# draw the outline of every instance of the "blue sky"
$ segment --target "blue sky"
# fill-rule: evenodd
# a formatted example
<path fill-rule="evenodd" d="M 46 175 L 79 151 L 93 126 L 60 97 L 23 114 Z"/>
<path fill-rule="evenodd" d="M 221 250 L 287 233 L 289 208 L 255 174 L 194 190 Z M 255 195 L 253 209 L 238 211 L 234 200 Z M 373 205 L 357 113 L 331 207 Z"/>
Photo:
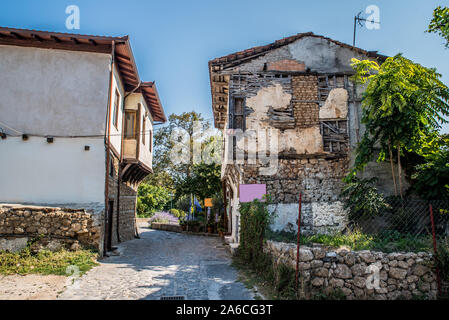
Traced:
<path fill-rule="evenodd" d="M 161 99 L 167 114 L 194 110 L 202 113 L 207 119 L 212 118 L 207 62 L 211 59 L 255 46 L 263 45 L 293 34 L 311 31 L 352 45 L 353 16 L 373 4 L 380 8 L 381 30 L 358 29 L 357 46 L 367 50 L 378 50 L 381 54 L 392 55 L 401 52 L 407 57 L 428 67 L 435 67 L 443 76 L 443 81 L 449 85 L 449 49 L 444 48 L 442 39 L 436 35 L 425 33 L 435 7 L 439 5 L 449 6 L 449 1 L 417 0 L 376 1 L 352 0 L 341 1 L 329 0 L 314 1 L 292 0 L 230 0 L 226 1 L 210 0 L 146 0 L 109 1 L 103 0 L 68 1 L 58 0 L 15 0 L 2 3 L 0 13 L 0 26 L 26 28 L 51 31 L 114 36 L 129 35 L 141 78 L 145 81 L 156 81 Z M 75 4 L 79 6 L 81 14 L 81 29 L 69 31 L 65 26 L 65 7 Z M 449 126 L 445 125 L 444 131 L 449 133 Z"/>

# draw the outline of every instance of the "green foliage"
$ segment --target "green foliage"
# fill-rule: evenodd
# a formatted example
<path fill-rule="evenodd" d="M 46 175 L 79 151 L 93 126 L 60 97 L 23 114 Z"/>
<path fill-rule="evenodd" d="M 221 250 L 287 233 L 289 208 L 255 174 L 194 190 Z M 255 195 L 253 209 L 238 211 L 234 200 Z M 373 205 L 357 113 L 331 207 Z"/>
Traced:
<path fill-rule="evenodd" d="M 238 253 L 246 262 L 254 264 L 262 253 L 263 246 L 263 242 L 265 231 L 269 224 L 270 220 L 270 214 L 267 208 L 268 201 L 262 201 L 255 199 L 254 201 L 246 203 L 240 203 L 240 243 Z"/>
<path fill-rule="evenodd" d="M 66 268 L 73 265 L 78 267 L 80 271 L 80 274 L 83 274 L 99 263 L 96 263 L 97 251 L 85 249 L 77 251 L 69 251 L 64 249 L 54 252 L 46 250 L 42 250 L 37 253 L 33 253 L 29 245 L 25 249 L 18 253 L 0 252 L 0 274 L 8 275 L 13 274 L 19 274 L 23 275 L 28 274 L 42 274 L 46 275 L 50 274 L 61 275 L 65 275 L 69 276 L 71 274 L 66 274 Z"/>
<path fill-rule="evenodd" d="M 449 199 L 449 137 L 442 137 L 439 148 L 434 152 L 425 156 L 425 163 L 417 165 L 415 168 L 415 172 L 411 176 L 413 184 L 413 189 L 423 198 L 428 200 L 443 199 Z"/>
<path fill-rule="evenodd" d="M 389 151 L 389 146 L 403 148 L 409 151 L 413 151 L 419 154 L 427 152 L 431 139 L 437 136 L 437 130 L 441 127 L 441 123 L 448 123 L 445 119 L 449 114 L 449 90 L 440 80 L 441 75 L 437 73 L 435 69 L 426 68 L 409 60 L 399 54 L 393 57 L 389 57 L 380 67 L 376 62 L 353 59 L 352 65 L 356 73 L 353 78 L 356 82 L 364 84 L 368 83 L 364 93 L 362 105 L 363 113 L 362 122 L 367 127 L 358 148 L 354 167 L 355 171 L 362 170 L 374 156 L 375 146 L 379 145 L 380 149 L 378 161 L 384 161 Z"/>
<path fill-rule="evenodd" d="M 178 183 L 176 192 L 180 195 L 187 195 L 192 194 L 203 200 L 212 196 L 220 192 L 222 187 L 221 180 L 221 166 L 217 164 L 211 164 L 201 163 L 193 166 L 192 169 L 192 174 L 188 177 L 186 177 L 183 181 Z"/>
<path fill-rule="evenodd" d="M 185 211 L 173 208 L 169 210 L 169 214 L 170 213 L 179 219 L 181 219 L 185 218 L 186 214 L 186 212 Z"/>
<path fill-rule="evenodd" d="M 315 243 L 319 243 L 328 246 L 338 248 L 343 246 L 351 248 L 351 250 L 376 250 L 384 252 L 393 252 L 398 251 L 413 252 L 428 251 L 432 249 L 432 239 L 430 235 L 422 236 L 416 236 L 409 234 L 405 234 L 392 230 L 387 230 L 378 235 L 369 235 L 358 230 L 354 230 L 346 233 L 324 234 L 319 234 L 308 236 L 301 235 L 300 240 L 301 245 L 311 245 Z M 275 232 L 271 230 L 267 230 L 266 235 L 266 239 L 274 241 L 293 243 L 297 242 L 297 233 L 281 231 Z"/>
<path fill-rule="evenodd" d="M 438 245 L 437 254 L 435 262 L 435 265 L 439 270 L 441 278 L 444 281 L 449 282 L 449 240 L 446 239 L 446 240 Z"/>
<path fill-rule="evenodd" d="M 154 212 L 162 210 L 166 204 L 170 201 L 170 193 L 168 189 L 160 186 L 149 185 L 145 183 L 141 183 L 138 188 L 137 211 L 138 216 L 143 217 L 147 217 L 151 216 Z"/>
<path fill-rule="evenodd" d="M 346 198 L 345 209 L 349 209 L 350 213 L 349 217 L 352 222 L 360 218 L 376 216 L 388 207 L 388 205 L 383 196 L 378 192 L 376 187 L 374 186 L 377 181 L 377 178 L 365 179 L 360 179 L 356 177 L 351 177 L 347 182 L 342 191 L 341 195 Z"/>
<path fill-rule="evenodd" d="M 430 23 L 427 32 L 431 33 L 435 33 L 444 38 L 446 42 L 445 46 L 449 49 L 449 8 L 447 7 L 443 7 L 439 6 L 434 10 L 433 14 L 433 18 Z"/>
<path fill-rule="evenodd" d="M 180 197 L 179 198 L 176 202 L 176 206 L 178 209 L 183 211 L 187 213 L 190 211 L 190 196 L 188 195 L 184 195 Z"/>

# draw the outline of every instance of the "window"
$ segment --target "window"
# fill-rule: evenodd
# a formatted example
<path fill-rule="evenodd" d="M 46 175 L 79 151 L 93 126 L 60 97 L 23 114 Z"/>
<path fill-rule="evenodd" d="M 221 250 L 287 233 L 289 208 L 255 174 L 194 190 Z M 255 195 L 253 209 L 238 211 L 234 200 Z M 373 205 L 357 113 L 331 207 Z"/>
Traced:
<path fill-rule="evenodd" d="M 150 129 L 149 134 L 149 151 L 152 152 L 152 132 Z"/>
<path fill-rule="evenodd" d="M 113 177 L 114 176 L 115 166 L 114 168 L 114 163 L 113 159 L 110 159 L 110 168 L 109 173 L 110 177 Z"/>
<path fill-rule="evenodd" d="M 231 108 L 230 117 L 229 121 L 230 121 L 229 125 L 231 129 L 240 129 L 244 130 L 245 125 L 244 124 L 244 99 L 242 98 L 234 98 L 233 105 Z"/>
<path fill-rule="evenodd" d="M 125 111 L 125 131 L 124 129 L 125 135 L 125 139 L 136 139 L 136 111 Z"/>
<path fill-rule="evenodd" d="M 115 97 L 113 109 L 113 124 L 117 129 L 118 125 L 118 114 L 120 99 L 120 94 L 118 90 L 116 90 L 115 93 Z"/>
<path fill-rule="evenodd" d="M 143 145 L 145 145 L 146 129 L 146 119 L 144 115 L 142 123 L 142 141 Z"/>

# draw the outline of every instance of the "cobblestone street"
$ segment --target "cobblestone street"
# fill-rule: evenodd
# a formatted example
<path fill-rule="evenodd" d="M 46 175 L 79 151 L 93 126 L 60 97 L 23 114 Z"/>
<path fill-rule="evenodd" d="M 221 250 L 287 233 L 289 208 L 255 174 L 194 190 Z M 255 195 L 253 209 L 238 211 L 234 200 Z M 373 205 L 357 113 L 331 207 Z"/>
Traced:
<path fill-rule="evenodd" d="M 91 270 L 80 279 L 71 284 L 63 293 L 59 295 L 57 299 L 128 299 L 157 300 L 162 297 L 177 296 L 184 296 L 189 300 L 206 300 L 253 299 L 253 293 L 237 280 L 237 271 L 230 266 L 231 260 L 230 254 L 224 248 L 221 239 L 213 237 L 194 236 L 142 228 L 140 232 L 141 238 L 119 244 L 120 256 L 113 256 L 102 260 L 99 266 Z"/>

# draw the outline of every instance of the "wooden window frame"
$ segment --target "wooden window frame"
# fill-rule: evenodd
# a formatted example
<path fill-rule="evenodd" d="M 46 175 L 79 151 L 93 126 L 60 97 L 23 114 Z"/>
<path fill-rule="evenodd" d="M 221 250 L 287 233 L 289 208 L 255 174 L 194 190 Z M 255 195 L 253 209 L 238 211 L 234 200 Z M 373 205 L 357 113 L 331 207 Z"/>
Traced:
<path fill-rule="evenodd" d="M 124 138 L 127 140 L 136 140 L 137 138 L 136 128 L 137 126 L 137 110 L 125 110 L 125 123 L 124 134 Z M 132 137 L 128 136 L 127 134 L 128 124 L 126 120 L 127 113 L 128 114 L 133 114 L 134 116 L 133 128 L 132 130 L 133 134 Z"/>
<path fill-rule="evenodd" d="M 115 92 L 115 98 L 113 106 L 113 124 L 116 129 L 118 129 L 118 113 L 120 105 L 120 101 L 121 97 L 120 93 L 118 89 L 116 89 Z"/>
<path fill-rule="evenodd" d="M 246 129 L 246 117 L 245 110 L 246 102 L 245 97 L 241 96 L 233 96 L 231 102 L 230 106 L 229 119 L 229 123 L 228 127 L 231 129 L 240 129 L 243 131 L 247 130 Z M 236 114 L 235 111 L 236 103 L 237 99 L 242 101 L 242 113 L 240 113 Z M 235 121 L 236 117 L 242 117 L 242 127 L 240 128 L 236 128 Z"/>

